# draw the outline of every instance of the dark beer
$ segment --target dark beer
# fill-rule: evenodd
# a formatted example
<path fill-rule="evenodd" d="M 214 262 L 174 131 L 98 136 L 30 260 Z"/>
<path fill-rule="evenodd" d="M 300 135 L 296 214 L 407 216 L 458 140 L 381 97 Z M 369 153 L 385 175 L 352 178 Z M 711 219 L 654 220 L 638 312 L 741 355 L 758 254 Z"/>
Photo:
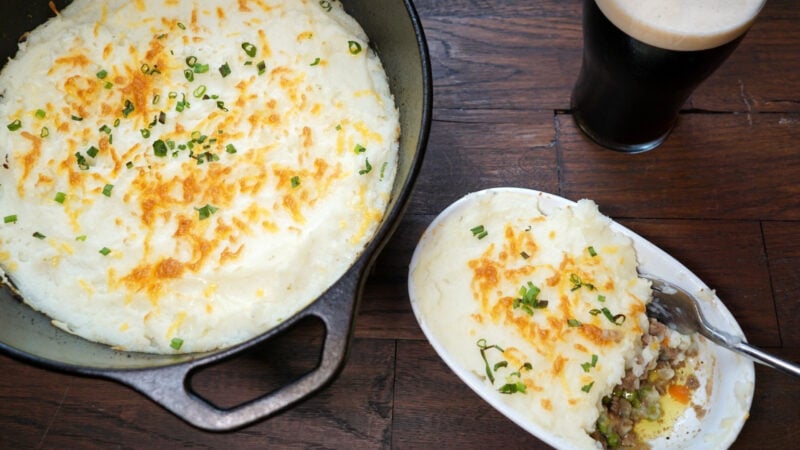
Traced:
<path fill-rule="evenodd" d="M 576 122 L 583 132 L 599 144 L 612 149 L 632 153 L 645 151 L 656 147 L 665 139 L 674 125 L 681 107 L 697 86 L 717 69 L 734 50 L 745 35 L 746 29 L 736 38 L 713 48 L 689 51 L 667 49 L 646 43 L 627 34 L 609 20 L 594 0 L 584 0 L 584 47 L 582 69 L 572 94 L 572 108 Z"/>

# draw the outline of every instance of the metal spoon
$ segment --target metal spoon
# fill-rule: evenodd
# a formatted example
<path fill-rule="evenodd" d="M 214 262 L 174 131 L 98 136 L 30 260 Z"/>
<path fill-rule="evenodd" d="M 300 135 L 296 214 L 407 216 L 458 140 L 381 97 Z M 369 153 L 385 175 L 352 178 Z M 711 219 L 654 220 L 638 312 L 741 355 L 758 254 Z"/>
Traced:
<path fill-rule="evenodd" d="M 669 282 L 650 275 L 640 274 L 640 277 L 652 282 L 653 298 L 647 307 L 647 315 L 653 318 L 683 334 L 696 332 L 719 345 L 749 357 L 755 361 L 792 375 L 800 377 L 800 365 L 776 357 L 746 343 L 742 337 L 728 334 L 711 326 L 705 318 L 699 306 L 696 298 L 681 288 Z"/>

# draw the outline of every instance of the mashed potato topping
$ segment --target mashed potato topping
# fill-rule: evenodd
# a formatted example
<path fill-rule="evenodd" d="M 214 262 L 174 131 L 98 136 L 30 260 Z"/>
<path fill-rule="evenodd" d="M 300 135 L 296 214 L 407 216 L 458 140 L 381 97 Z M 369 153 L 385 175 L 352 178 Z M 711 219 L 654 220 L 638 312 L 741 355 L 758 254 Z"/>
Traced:
<path fill-rule="evenodd" d="M 200 351 L 232 345 L 269 329 L 311 302 L 346 271 L 375 232 L 389 200 L 396 169 L 399 119 L 380 61 L 368 46 L 366 34 L 336 1 L 267 0 L 78 0 L 30 34 L 0 76 L 0 267 L 29 304 L 51 316 L 58 325 L 83 337 L 129 350 L 153 352 Z"/>
<path fill-rule="evenodd" d="M 612 230 L 608 218 L 600 214 L 596 205 L 587 199 L 545 215 L 538 210 L 536 200 L 527 190 L 491 190 L 482 192 L 469 201 L 455 205 L 432 224 L 423 237 L 413 258 L 409 286 L 421 320 L 457 365 L 465 367 L 521 415 L 578 448 L 596 448 L 599 444 L 590 436 L 602 409 L 602 398 L 610 394 L 629 369 L 639 377 L 658 352 L 658 348 L 643 348 L 642 337 L 649 329 L 646 306 L 651 294 L 649 283 L 638 277 L 636 255 L 630 239 Z"/>

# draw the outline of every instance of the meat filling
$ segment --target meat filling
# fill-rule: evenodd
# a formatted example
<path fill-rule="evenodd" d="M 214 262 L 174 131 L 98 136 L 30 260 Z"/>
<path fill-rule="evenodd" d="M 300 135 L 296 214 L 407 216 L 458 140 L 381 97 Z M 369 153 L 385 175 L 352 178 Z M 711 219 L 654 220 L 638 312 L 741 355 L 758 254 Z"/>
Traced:
<path fill-rule="evenodd" d="M 686 358 L 697 355 L 696 345 L 692 345 L 687 349 L 671 346 L 668 338 L 669 330 L 665 325 L 651 318 L 648 332 L 642 338 L 643 349 L 656 342 L 659 348 L 658 357 L 653 359 L 639 377 L 629 368 L 620 383 L 615 387 L 611 394 L 603 398 L 603 409 L 591 436 L 606 448 L 645 449 L 651 448 L 635 433 L 634 426 L 642 420 L 658 421 L 662 416 L 661 397 L 667 394 L 671 385 L 675 384 L 677 372 L 686 365 Z M 680 385 L 691 393 L 699 387 L 698 379 L 690 373 Z"/>

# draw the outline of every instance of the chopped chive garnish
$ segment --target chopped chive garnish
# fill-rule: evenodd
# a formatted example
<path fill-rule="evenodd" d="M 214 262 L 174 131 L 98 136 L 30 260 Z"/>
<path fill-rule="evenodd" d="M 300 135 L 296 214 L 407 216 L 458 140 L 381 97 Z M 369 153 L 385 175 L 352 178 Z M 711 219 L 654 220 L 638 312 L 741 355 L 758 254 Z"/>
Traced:
<path fill-rule="evenodd" d="M 75 238 L 76 241 L 80 241 L 81 242 L 86 241 L 87 236 L 85 235 L 80 235 Z"/>
<path fill-rule="evenodd" d="M 207 219 L 219 209 L 211 204 L 207 204 L 200 208 L 195 208 L 196 211 L 198 211 L 198 216 L 199 220 L 203 220 Z"/>
<path fill-rule="evenodd" d="M 388 161 L 386 161 L 382 164 L 380 172 L 380 180 L 382 181 L 384 178 L 386 169 L 388 166 Z"/>
<path fill-rule="evenodd" d="M 471 228 L 470 231 L 472 232 L 473 236 L 479 239 L 482 239 L 488 236 L 488 232 L 483 225 L 478 225 L 478 226 Z"/>
<path fill-rule="evenodd" d="M 40 133 L 40 137 L 44 138 L 49 136 L 50 132 L 48 127 L 43 127 Z"/>
<path fill-rule="evenodd" d="M 523 251 L 521 253 L 520 251 L 520 255 L 523 259 L 527 259 L 531 257 L 530 256 L 527 252 Z"/>
<path fill-rule="evenodd" d="M 197 57 L 195 56 L 190 56 L 185 59 L 187 66 L 190 66 L 188 67 L 193 68 L 197 63 Z"/>
<path fill-rule="evenodd" d="M 194 81 L 194 72 L 190 69 L 185 69 L 184 71 L 184 75 L 187 80 L 191 82 Z"/>
<path fill-rule="evenodd" d="M 82 121 L 83 119 L 82 117 L 75 115 L 71 115 L 71 120 L 76 121 Z"/>
<path fill-rule="evenodd" d="M 593 386 L 594 382 L 592 382 L 590 383 L 585 385 L 581 387 L 581 390 L 584 392 L 589 393 L 590 391 Z"/>
<path fill-rule="evenodd" d="M 122 110 L 123 117 L 127 118 L 130 113 L 134 111 L 134 104 L 129 100 L 125 100 L 124 107 L 123 112 Z"/>
<path fill-rule="evenodd" d="M 157 104 L 160 100 L 160 96 L 159 94 L 155 94 L 153 97 L 152 103 L 153 105 Z"/>
<path fill-rule="evenodd" d="M 66 198 L 66 194 L 63 192 L 58 192 L 55 194 L 54 201 L 55 201 L 61 204 L 62 204 L 65 202 Z"/>
<path fill-rule="evenodd" d="M 91 146 L 90 148 L 86 150 L 87 155 L 88 155 L 93 158 L 95 158 L 99 152 L 99 149 L 94 146 Z"/>
<path fill-rule="evenodd" d="M 128 161 L 127 163 L 126 161 L 126 168 L 130 169 L 134 167 L 134 165 L 132 161 Z"/>
<path fill-rule="evenodd" d="M 209 64 L 202 64 L 198 63 L 193 66 L 193 68 L 195 73 L 201 74 L 209 71 Z"/>
<path fill-rule="evenodd" d="M 571 327 L 581 327 L 582 325 L 583 324 L 579 321 L 575 319 L 568 319 L 568 325 Z"/>
<path fill-rule="evenodd" d="M 21 120 L 17 119 L 7 125 L 8 130 L 12 131 L 16 131 L 20 129 L 22 126 Z"/>
<path fill-rule="evenodd" d="M 109 82 L 107 82 L 104 84 L 104 88 L 107 89 L 111 89 L 113 87 L 113 83 Z"/>
<path fill-rule="evenodd" d="M 314 66 L 319 65 L 320 61 L 320 59 L 318 56 L 310 65 L 310 66 Z"/>
<path fill-rule="evenodd" d="M 100 133 L 101 132 L 107 134 L 111 134 L 112 130 L 108 125 L 104 125 L 99 128 Z"/>
<path fill-rule="evenodd" d="M 300 185 L 300 181 L 299 176 L 293 176 L 291 179 L 291 184 L 292 188 L 296 188 Z"/>
<path fill-rule="evenodd" d="M 258 73 L 259 75 L 263 75 L 266 71 L 266 65 L 265 61 L 262 61 L 257 64 Z"/>
<path fill-rule="evenodd" d="M 589 246 L 587 249 L 590 255 L 591 256 L 593 257 L 597 256 L 597 252 L 595 250 L 593 246 Z"/>
<path fill-rule="evenodd" d="M 16 223 L 18 219 L 17 216 L 18 215 L 7 215 L 9 216 L 5 216 L 3 220 L 5 224 L 12 223 Z"/>
<path fill-rule="evenodd" d="M 485 372 L 489 381 L 493 384 L 495 379 L 485 353 L 488 350 L 494 348 L 498 350 L 502 353 L 504 352 L 504 349 L 497 345 L 488 345 L 486 339 L 479 339 L 476 343 L 480 350 L 481 356 L 484 362 L 485 366 Z"/>
<path fill-rule="evenodd" d="M 178 22 L 177 24 L 178 28 L 182 29 L 180 30 L 185 30 L 186 28 L 186 26 L 182 23 Z"/>
<path fill-rule="evenodd" d="M 76 152 L 74 155 L 76 158 L 79 169 L 84 170 L 88 170 L 90 167 L 84 156 L 79 152 Z"/>
<path fill-rule="evenodd" d="M 143 138 L 149 138 L 151 135 L 151 133 L 149 129 L 141 129 L 140 132 Z"/>
<path fill-rule="evenodd" d="M 225 107 L 225 105 L 224 101 L 217 101 L 216 104 L 219 109 L 228 112 L 226 111 L 230 111 Z"/>
<path fill-rule="evenodd" d="M 361 44 L 359 42 L 350 40 L 352 41 L 348 41 L 348 44 L 349 52 L 354 55 L 359 54 L 362 50 Z"/>
<path fill-rule="evenodd" d="M 332 4 L 327 0 L 320 0 L 319 3 L 320 6 L 327 12 L 331 12 L 332 8 Z"/>
<path fill-rule="evenodd" d="M 226 149 L 225 147 L 226 152 L 230 154 L 234 154 L 237 153 L 237 150 L 233 144 L 227 144 Z"/>
<path fill-rule="evenodd" d="M 365 165 L 364 169 L 359 170 L 359 175 L 364 175 L 370 173 L 372 169 L 372 166 L 369 161 L 367 157 L 365 160 Z"/>
<path fill-rule="evenodd" d="M 199 85 L 193 92 L 194 97 L 197 98 L 201 98 L 205 93 L 207 89 L 208 88 L 204 85 Z"/>
<path fill-rule="evenodd" d="M 35 232 L 34 232 L 32 236 L 36 238 L 41 240 L 46 238 L 46 235 L 43 234 L 37 231 Z"/>
<path fill-rule="evenodd" d="M 604 295 L 598 295 L 597 300 L 600 302 L 605 302 L 606 298 Z"/>
<path fill-rule="evenodd" d="M 165 157 L 167 154 L 168 149 L 166 144 L 163 140 L 159 139 L 160 140 L 156 140 L 153 144 L 154 154 L 159 157 Z"/>
<path fill-rule="evenodd" d="M 248 42 L 244 42 L 242 45 L 242 48 L 249 57 L 255 57 L 257 51 L 256 47 L 252 44 Z"/>
<path fill-rule="evenodd" d="M 354 148 L 354 152 L 357 153 L 362 153 L 366 152 L 367 149 L 363 146 L 360 144 L 356 144 Z"/>
<path fill-rule="evenodd" d="M 104 196 L 109 197 L 110 197 L 114 186 L 111 184 L 106 184 L 103 189 L 102 192 Z"/>
<path fill-rule="evenodd" d="M 546 300 L 539 300 L 538 296 L 541 290 L 531 282 L 529 280 L 526 285 L 521 286 L 519 290 L 519 296 L 513 300 L 512 305 L 514 309 L 519 308 L 526 312 L 530 315 L 534 315 L 534 309 L 543 309 L 547 307 L 549 302 Z"/>
<path fill-rule="evenodd" d="M 42 109 L 37 109 L 35 113 L 35 116 L 40 119 L 42 119 L 46 117 L 46 111 L 45 111 Z"/>
<path fill-rule="evenodd" d="M 101 79 L 101 80 L 106 78 L 108 74 L 109 73 L 105 70 L 101 70 L 96 73 L 97 78 Z"/>
<path fill-rule="evenodd" d="M 223 78 L 228 76 L 229 74 L 230 76 L 231 71 L 230 67 L 227 62 L 220 66 L 219 69 L 220 73 Z"/>
<path fill-rule="evenodd" d="M 104 247 L 99 250 L 99 253 L 105 256 L 106 256 L 111 253 L 111 250 L 109 248 L 105 247 Z"/>
<path fill-rule="evenodd" d="M 174 349 L 175 350 L 180 350 L 184 342 L 183 339 L 179 338 L 175 337 L 177 338 L 172 338 L 170 342 L 170 347 Z"/>
<path fill-rule="evenodd" d="M 121 121 L 118 117 L 117 119 L 115 119 L 113 126 L 116 127 L 118 127 L 120 125 Z"/>

